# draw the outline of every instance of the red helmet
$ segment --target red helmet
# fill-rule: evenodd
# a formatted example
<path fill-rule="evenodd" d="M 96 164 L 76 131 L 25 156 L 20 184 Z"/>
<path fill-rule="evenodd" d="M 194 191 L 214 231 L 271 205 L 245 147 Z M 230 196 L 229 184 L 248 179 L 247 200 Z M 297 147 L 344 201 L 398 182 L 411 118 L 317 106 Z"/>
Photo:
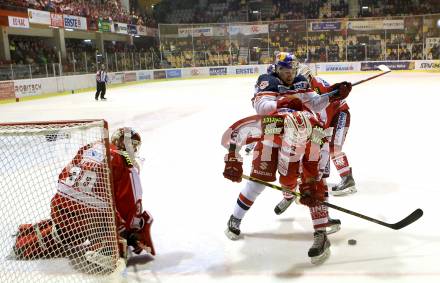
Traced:
<path fill-rule="evenodd" d="M 140 134 L 130 127 L 126 127 L 122 128 L 119 128 L 112 134 L 111 139 L 111 143 L 115 145 L 119 150 L 127 151 L 131 151 L 136 154 L 139 150 L 141 145 L 141 139 Z"/>

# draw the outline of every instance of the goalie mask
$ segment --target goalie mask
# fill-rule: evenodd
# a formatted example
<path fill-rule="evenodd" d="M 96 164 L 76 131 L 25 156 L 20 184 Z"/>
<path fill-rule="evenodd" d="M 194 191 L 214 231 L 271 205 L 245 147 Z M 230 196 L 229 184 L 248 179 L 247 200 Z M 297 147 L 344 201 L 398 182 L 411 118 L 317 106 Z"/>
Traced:
<path fill-rule="evenodd" d="M 301 75 L 304 76 L 308 81 L 310 85 L 313 78 L 313 74 L 312 71 L 309 66 L 305 65 L 306 64 L 301 64 L 298 69 L 298 72 L 297 70 L 298 75 Z"/>
<path fill-rule="evenodd" d="M 136 155 L 140 149 L 141 143 L 141 138 L 138 132 L 136 132 L 133 128 L 129 127 L 123 127 L 125 128 L 120 128 L 118 129 L 112 134 L 111 139 L 111 143 L 115 145 L 119 150 L 126 151 L 133 154 L 134 155 Z"/>

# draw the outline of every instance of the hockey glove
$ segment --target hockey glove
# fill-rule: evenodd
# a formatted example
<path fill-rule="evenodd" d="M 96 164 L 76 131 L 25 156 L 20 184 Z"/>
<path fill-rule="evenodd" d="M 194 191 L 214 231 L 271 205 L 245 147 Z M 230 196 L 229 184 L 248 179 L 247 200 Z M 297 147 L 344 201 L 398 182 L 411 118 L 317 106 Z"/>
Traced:
<path fill-rule="evenodd" d="M 338 100 L 342 100 L 349 96 L 349 92 L 350 93 L 352 88 L 352 84 L 349 82 L 344 81 L 344 82 L 334 84 L 332 87 L 333 90 L 338 89 L 338 92 L 332 96 L 330 98 L 330 102 L 333 102 Z"/>
<path fill-rule="evenodd" d="M 133 253 L 140 254 L 144 250 L 155 256 L 155 251 L 153 243 L 151 237 L 150 230 L 153 220 L 152 216 L 146 211 L 144 211 L 141 216 L 143 220 L 143 224 L 141 230 L 132 230 L 128 233 L 127 238 L 127 245 L 133 247 Z"/>
<path fill-rule="evenodd" d="M 299 189 L 301 193 L 300 202 L 304 205 L 311 207 L 312 207 L 316 206 L 321 204 L 319 203 L 325 200 L 325 194 L 324 190 L 321 190 L 317 182 L 310 182 L 312 183 L 299 184 Z"/>
<path fill-rule="evenodd" d="M 277 101 L 277 109 L 282 108 L 287 108 L 300 111 L 303 110 L 303 105 L 301 101 L 298 97 L 292 95 L 289 95 L 285 96 L 281 96 Z"/>
<path fill-rule="evenodd" d="M 134 253 L 139 254 L 144 250 L 155 256 L 155 251 L 153 243 L 151 237 L 150 230 L 153 220 L 152 216 L 145 210 L 140 216 L 142 219 L 142 226 L 138 229 L 127 229 L 123 226 L 119 226 L 119 233 L 122 238 L 126 239 L 127 245 L 132 247 Z"/>
<path fill-rule="evenodd" d="M 242 178 L 243 170 L 242 166 L 243 162 L 242 158 L 239 154 L 234 151 L 232 151 L 225 155 L 225 168 L 223 174 L 224 177 L 234 182 L 241 182 Z"/>

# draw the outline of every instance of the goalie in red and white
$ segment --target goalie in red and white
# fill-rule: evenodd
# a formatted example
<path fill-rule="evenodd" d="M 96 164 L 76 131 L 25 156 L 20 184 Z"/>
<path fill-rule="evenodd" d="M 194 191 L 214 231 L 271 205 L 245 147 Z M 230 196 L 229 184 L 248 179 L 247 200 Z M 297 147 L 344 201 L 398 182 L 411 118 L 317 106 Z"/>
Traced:
<path fill-rule="evenodd" d="M 103 267 L 108 256 L 116 254 L 126 257 L 126 246 L 122 239 L 117 252 L 108 236 L 113 232 L 102 228 L 102 216 L 114 209 L 108 193 L 104 192 L 105 187 L 102 183 L 109 173 L 105 162 L 106 148 L 102 140 L 80 148 L 75 156 L 59 175 L 57 190 L 50 203 L 50 218 L 35 224 L 20 224 L 13 249 L 16 259 L 31 259 L 61 257 L 82 257 Z M 119 239 L 124 238 L 128 246 L 132 246 L 134 253 L 140 253 L 143 249 L 155 256 L 154 248 L 149 231 L 154 218 L 142 208 L 142 188 L 139 176 L 139 167 L 136 161 L 136 156 L 141 144 L 141 136 L 134 130 L 127 127 L 117 129 L 111 138 L 110 151 L 110 163 L 111 175 L 114 187 L 113 195 L 116 208 L 115 216 Z M 115 219 L 106 219 L 106 221 L 115 221 Z"/>

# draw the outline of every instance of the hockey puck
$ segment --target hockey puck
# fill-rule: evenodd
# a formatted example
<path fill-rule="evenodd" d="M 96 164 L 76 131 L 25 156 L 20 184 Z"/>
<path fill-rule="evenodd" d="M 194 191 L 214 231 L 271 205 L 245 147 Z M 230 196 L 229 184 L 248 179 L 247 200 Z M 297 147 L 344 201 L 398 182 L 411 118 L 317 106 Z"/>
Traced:
<path fill-rule="evenodd" d="M 356 245 L 357 241 L 354 239 L 349 239 L 348 242 L 349 245 Z"/>

